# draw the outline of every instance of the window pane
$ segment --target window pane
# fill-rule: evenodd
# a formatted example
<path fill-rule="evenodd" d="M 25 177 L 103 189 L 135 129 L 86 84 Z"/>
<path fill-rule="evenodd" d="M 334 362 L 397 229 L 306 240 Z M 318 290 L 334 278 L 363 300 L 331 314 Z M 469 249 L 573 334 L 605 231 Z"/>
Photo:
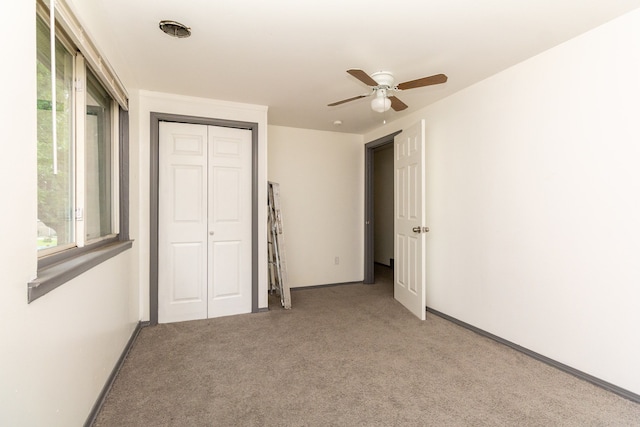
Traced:
<path fill-rule="evenodd" d="M 87 241 L 112 234 L 112 161 L 111 116 L 111 99 L 93 74 L 87 69 L 87 106 L 85 126 L 86 131 L 85 142 L 85 169 L 86 191 L 85 224 Z"/>
<path fill-rule="evenodd" d="M 56 39 L 55 59 L 56 93 L 55 105 L 56 142 L 53 137 L 53 107 L 51 74 L 50 34 L 48 26 L 38 17 L 37 22 L 37 142 L 38 168 L 38 225 L 37 246 L 39 250 L 68 244 L 75 242 L 74 231 L 73 153 L 72 136 L 72 97 L 73 57 Z"/>

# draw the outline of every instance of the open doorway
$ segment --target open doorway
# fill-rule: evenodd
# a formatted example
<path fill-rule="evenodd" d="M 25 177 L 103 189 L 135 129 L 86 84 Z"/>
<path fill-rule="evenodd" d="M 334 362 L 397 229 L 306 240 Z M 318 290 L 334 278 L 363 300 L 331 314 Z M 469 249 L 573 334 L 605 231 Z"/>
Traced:
<path fill-rule="evenodd" d="M 368 143 L 365 146 L 365 201 L 364 284 L 371 284 L 375 283 L 375 263 L 393 268 L 393 154 L 393 145 L 394 137 L 402 131 L 398 131 Z"/>

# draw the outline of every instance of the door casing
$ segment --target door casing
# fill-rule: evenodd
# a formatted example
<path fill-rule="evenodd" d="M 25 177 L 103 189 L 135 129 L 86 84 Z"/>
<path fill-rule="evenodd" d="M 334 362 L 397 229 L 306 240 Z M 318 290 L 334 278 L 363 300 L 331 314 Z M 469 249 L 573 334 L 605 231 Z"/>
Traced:
<path fill-rule="evenodd" d="M 259 293 L 258 282 L 258 123 L 172 114 L 157 112 L 151 112 L 150 117 L 150 257 L 149 266 L 150 272 L 149 295 L 150 325 L 158 325 L 158 254 L 159 172 L 159 125 L 160 121 L 216 126 L 250 130 L 252 135 L 251 140 L 251 216 L 252 234 L 251 241 L 252 245 L 251 264 L 252 312 L 255 313 L 259 311 L 258 302 Z"/>

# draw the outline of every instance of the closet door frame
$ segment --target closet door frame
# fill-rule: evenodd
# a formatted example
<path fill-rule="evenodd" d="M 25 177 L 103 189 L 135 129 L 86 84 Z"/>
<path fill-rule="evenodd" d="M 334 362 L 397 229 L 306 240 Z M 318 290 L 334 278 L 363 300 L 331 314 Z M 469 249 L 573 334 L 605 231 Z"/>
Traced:
<path fill-rule="evenodd" d="M 251 130 L 251 221 L 252 227 L 251 246 L 251 271 L 252 313 L 259 312 L 258 301 L 259 292 L 258 285 L 258 138 L 258 123 L 172 114 L 156 112 L 151 112 L 150 117 L 150 218 L 149 223 L 150 227 L 149 294 L 150 325 L 158 325 L 158 255 L 159 173 L 159 122 L 169 122 L 195 124 Z"/>

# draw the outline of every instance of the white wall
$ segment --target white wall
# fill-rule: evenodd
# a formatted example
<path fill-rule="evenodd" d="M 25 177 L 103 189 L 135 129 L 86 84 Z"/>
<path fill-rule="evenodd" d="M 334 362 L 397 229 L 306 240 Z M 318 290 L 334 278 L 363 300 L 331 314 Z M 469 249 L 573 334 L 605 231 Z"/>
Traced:
<path fill-rule="evenodd" d="M 365 137 L 366 142 L 416 121 L 419 117 L 427 117 L 427 200 L 430 231 L 427 237 L 427 305 L 433 308 L 537 352 L 636 393 L 640 393 L 640 341 L 637 334 L 640 323 L 640 141 L 640 10 L 635 11 L 518 65 Z"/>
<path fill-rule="evenodd" d="M 374 192 L 374 262 L 386 265 L 390 265 L 390 260 L 394 258 L 394 220 L 393 216 L 394 208 L 394 180 L 393 157 L 393 143 L 388 145 L 374 152 L 374 174 L 373 178 Z"/>
<path fill-rule="evenodd" d="M 0 44 L 0 56 L 11 59 L 0 70 L 0 77 L 5 84 L 3 90 L 4 102 L 0 103 L 0 125 L 3 135 L 3 154 L 0 158 L 2 207 L 0 211 L 0 347 L 0 426 L 70 426 L 84 423 L 97 397 L 138 321 L 136 284 L 130 280 L 129 273 L 134 250 L 128 250 L 72 280 L 32 303 L 27 305 L 27 282 L 37 274 L 37 256 L 34 241 L 37 214 L 36 197 L 36 118 L 34 104 L 36 95 L 35 56 L 35 2 L 0 1 L 0 16 L 11 17 L 4 24 L 13 41 Z"/>
<path fill-rule="evenodd" d="M 301 129 L 278 126 L 269 126 L 269 139 L 268 160 L 269 180 L 280 183 L 282 210 L 289 282 L 291 287 L 296 287 L 359 281 L 363 280 L 364 198 L 364 152 L 362 135 L 358 135 Z M 339 264 L 335 265 L 335 257 L 339 257 Z"/>
<path fill-rule="evenodd" d="M 266 195 L 267 187 L 267 107 L 263 106 L 236 103 L 147 91 L 135 91 L 132 95 L 135 117 L 131 122 L 131 132 L 139 142 L 139 151 L 135 154 L 139 161 L 135 166 L 138 174 L 138 187 L 136 191 L 140 196 L 139 209 L 137 213 L 138 222 L 135 227 L 140 247 L 144 248 L 140 253 L 139 262 L 142 318 L 149 319 L 149 249 L 150 241 L 149 230 L 150 208 L 149 204 L 150 188 L 150 113 L 154 112 L 258 123 L 258 169 L 258 204 L 266 209 L 259 209 L 258 249 L 259 279 L 259 294 L 258 303 L 260 308 L 268 308 L 267 257 L 266 231 L 267 227 Z"/>

